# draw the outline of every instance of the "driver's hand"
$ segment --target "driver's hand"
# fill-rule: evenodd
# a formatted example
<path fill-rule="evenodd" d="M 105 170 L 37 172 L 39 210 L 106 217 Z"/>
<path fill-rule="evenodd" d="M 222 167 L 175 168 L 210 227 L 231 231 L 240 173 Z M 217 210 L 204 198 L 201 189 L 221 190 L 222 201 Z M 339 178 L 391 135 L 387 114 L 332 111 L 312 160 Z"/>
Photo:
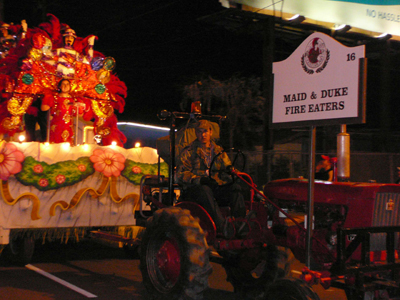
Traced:
<path fill-rule="evenodd" d="M 210 188 L 214 188 L 214 187 L 218 186 L 218 185 L 217 181 L 212 178 L 208 177 L 201 177 L 200 180 L 200 184 L 202 185 L 206 185 L 210 187 Z"/>
<path fill-rule="evenodd" d="M 230 165 L 226 167 L 226 171 L 228 174 L 232 174 L 235 169 L 233 166 L 234 165 Z"/>

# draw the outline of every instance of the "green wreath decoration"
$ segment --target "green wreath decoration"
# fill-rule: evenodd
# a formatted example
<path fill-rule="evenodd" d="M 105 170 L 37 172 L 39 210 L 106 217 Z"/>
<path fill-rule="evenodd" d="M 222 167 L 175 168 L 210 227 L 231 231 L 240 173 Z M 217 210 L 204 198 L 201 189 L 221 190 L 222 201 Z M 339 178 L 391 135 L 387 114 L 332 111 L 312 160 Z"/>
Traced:
<path fill-rule="evenodd" d="M 24 162 L 22 164 L 22 169 L 19 173 L 15 174 L 16 179 L 22 184 L 26 186 L 34 186 L 40 191 L 46 191 L 53 190 L 74 185 L 85 179 L 96 171 L 95 170 L 89 157 L 81 157 L 74 161 L 72 160 L 64 161 L 53 164 L 48 164 L 45 162 L 38 161 L 31 156 L 25 158 Z M 130 182 L 136 185 L 139 185 L 143 175 L 152 174 L 157 174 L 158 170 L 158 164 L 140 163 L 127 159 L 125 161 L 125 167 L 121 174 L 124 177 Z M 160 171 L 161 175 L 168 176 L 168 165 L 164 162 L 160 164 Z"/>
<path fill-rule="evenodd" d="M 64 161 L 49 165 L 45 162 L 41 162 L 34 159 L 34 158 L 30 156 L 25 158 L 24 162 L 22 164 L 22 171 L 15 175 L 16 179 L 21 183 L 27 186 L 35 186 L 38 190 L 43 191 L 52 190 L 73 185 L 83 180 L 94 173 L 95 171 L 89 157 L 82 157 L 74 161 L 72 160 Z"/>

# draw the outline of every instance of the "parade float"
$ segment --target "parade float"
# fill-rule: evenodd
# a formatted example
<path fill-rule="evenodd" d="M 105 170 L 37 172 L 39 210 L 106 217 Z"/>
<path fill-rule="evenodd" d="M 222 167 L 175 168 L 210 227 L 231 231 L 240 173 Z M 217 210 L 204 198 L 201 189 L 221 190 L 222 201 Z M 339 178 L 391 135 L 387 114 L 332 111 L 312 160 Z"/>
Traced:
<path fill-rule="evenodd" d="M 117 129 L 117 119 L 113 111 L 123 111 L 127 94 L 126 85 L 112 72 L 115 66 L 115 60 L 93 50 L 95 36 L 79 38 L 73 29 L 59 21 L 55 16 L 49 15 L 49 21 L 41 24 L 36 28 L 27 28 L 25 21 L 18 25 L 2 24 L 0 72 L 0 133 L 3 138 L 0 142 L 0 249 L 22 262 L 27 262 L 31 258 L 35 242 L 58 239 L 64 242 L 84 237 L 94 228 L 107 228 L 131 236 L 136 224 L 135 214 L 139 208 L 139 184 L 143 175 L 168 173 L 166 164 L 159 160 L 156 150 L 148 147 L 127 149 L 121 147 L 127 138 Z M 77 119 L 85 119 L 95 139 L 90 139 L 85 135 L 78 138 Z M 46 136 L 39 139 L 34 129 L 28 140 L 18 139 L 39 125 Z M 68 88 L 64 89 L 62 81 L 68 81 Z M 40 120 L 44 115 L 47 120 Z"/>

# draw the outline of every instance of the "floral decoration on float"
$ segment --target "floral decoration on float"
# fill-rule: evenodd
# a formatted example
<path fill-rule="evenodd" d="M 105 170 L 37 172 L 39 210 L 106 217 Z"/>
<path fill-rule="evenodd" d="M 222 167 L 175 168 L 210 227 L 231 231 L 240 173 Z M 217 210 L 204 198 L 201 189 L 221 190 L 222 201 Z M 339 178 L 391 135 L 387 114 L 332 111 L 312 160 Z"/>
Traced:
<path fill-rule="evenodd" d="M 95 199 L 108 192 L 111 200 L 115 203 L 120 203 L 129 198 L 133 198 L 137 206 L 139 199 L 139 195 L 135 193 L 128 193 L 122 197 L 118 194 L 117 185 L 120 178 L 124 178 L 132 184 L 139 185 L 143 175 L 148 174 L 157 174 L 158 170 L 158 163 L 143 163 L 128 159 L 122 154 L 117 151 L 107 147 L 103 147 L 95 148 L 90 156 L 84 156 L 74 160 L 66 160 L 51 164 L 36 159 L 32 156 L 25 156 L 14 143 L 9 143 L 2 141 L 0 145 L 0 169 L 1 191 L 3 200 L 9 205 L 14 205 L 23 198 L 27 198 L 33 201 L 32 220 L 40 219 L 39 213 L 40 201 L 39 197 L 32 193 L 23 193 L 15 198 L 11 196 L 8 185 L 10 176 L 13 176 L 19 182 L 25 186 L 32 186 L 41 192 L 49 192 L 53 190 L 57 191 L 63 188 L 71 187 L 81 182 L 97 173 L 101 176 L 101 181 L 98 187 L 85 187 L 77 191 L 69 201 L 64 200 L 60 200 L 52 204 L 49 212 L 50 216 L 55 216 L 57 206 L 64 210 L 72 209 L 79 203 L 84 195 L 88 194 Z M 168 165 L 164 162 L 160 162 L 160 175 L 168 176 Z"/>

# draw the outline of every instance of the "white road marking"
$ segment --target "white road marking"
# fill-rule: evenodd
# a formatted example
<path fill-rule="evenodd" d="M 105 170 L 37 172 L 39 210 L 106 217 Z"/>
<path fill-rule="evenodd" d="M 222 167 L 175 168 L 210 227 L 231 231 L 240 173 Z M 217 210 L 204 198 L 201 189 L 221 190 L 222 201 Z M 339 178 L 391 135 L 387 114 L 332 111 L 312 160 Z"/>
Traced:
<path fill-rule="evenodd" d="M 97 298 L 97 296 L 86 291 L 80 288 L 61 279 L 36 267 L 30 264 L 27 264 L 25 267 L 42 275 L 52 280 L 65 286 L 70 289 L 75 291 L 87 297 L 88 298 Z"/>

